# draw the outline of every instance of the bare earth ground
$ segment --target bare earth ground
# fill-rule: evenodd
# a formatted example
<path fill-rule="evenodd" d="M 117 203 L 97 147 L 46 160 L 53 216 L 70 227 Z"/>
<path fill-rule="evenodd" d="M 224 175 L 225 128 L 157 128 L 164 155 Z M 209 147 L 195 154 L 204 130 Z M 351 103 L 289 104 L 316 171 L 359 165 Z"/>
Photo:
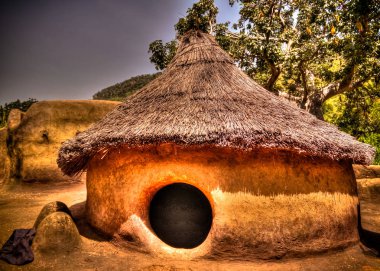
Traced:
<path fill-rule="evenodd" d="M 363 251 L 359 245 L 340 252 L 332 252 L 306 258 L 248 262 L 238 261 L 198 259 L 190 261 L 179 261 L 156 258 L 151 255 L 118 247 L 111 242 L 106 240 L 90 229 L 83 218 L 83 209 L 86 198 L 86 190 L 84 182 L 75 184 L 65 185 L 40 184 L 7 185 L 0 188 L 0 244 L 4 244 L 14 229 L 25 228 L 31 228 L 41 209 L 46 204 L 53 201 L 62 201 L 70 207 L 82 236 L 83 243 L 82 247 L 78 248 L 73 252 L 65 252 L 48 255 L 36 254 L 34 262 L 24 266 L 12 266 L 0 260 L 0 270 L 114 270 L 148 270 L 152 271 L 159 270 L 175 271 L 180 270 L 284 270 L 303 270 L 307 271 L 336 270 L 361 270 L 365 271 L 380 270 L 380 259 L 373 256 L 369 253 Z M 363 213 L 363 225 L 371 225 L 371 229 L 380 232 L 380 199 L 361 203 L 367 207 Z"/>

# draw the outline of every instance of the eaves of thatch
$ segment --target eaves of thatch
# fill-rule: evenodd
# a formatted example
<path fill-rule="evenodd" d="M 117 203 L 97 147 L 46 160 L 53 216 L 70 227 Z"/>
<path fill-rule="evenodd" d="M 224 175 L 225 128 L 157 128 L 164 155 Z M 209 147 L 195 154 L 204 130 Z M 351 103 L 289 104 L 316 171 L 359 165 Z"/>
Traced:
<path fill-rule="evenodd" d="M 186 34 L 182 39 L 176 55 L 165 71 L 160 76 L 131 96 L 103 119 L 84 132 L 79 134 L 74 138 L 63 143 L 57 161 L 59 166 L 65 174 L 72 175 L 84 170 L 89 160 L 99 152 L 121 147 L 138 147 L 169 142 L 181 145 L 211 145 L 217 147 L 226 147 L 246 150 L 259 149 L 279 149 L 338 161 L 345 160 L 361 164 L 370 164 L 374 156 L 374 149 L 369 145 L 359 142 L 349 135 L 340 131 L 335 127 L 292 105 L 269 92 L 250 78 L 236 66 L 228 54 L 219 47 L 211 35 L 195 31 Z"/>

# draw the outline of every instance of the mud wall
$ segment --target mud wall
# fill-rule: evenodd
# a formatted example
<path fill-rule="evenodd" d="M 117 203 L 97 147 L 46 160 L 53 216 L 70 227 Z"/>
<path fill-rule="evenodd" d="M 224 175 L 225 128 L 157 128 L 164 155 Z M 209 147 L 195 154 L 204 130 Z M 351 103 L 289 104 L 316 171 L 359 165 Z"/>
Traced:
<path fill-rule="evenodd" d="M 93 123 L 101 119 L 102 117 L 116 106 L 119 102 L 86 100 L 82 101 L 42 101 L 34 104 L 19 118 L 13 113 L 11 125 L 8 129 L 8 135 L 7 146 L 10 157 L 11 165 L 9 174 L 11 178 L 24 181 L 66 181 L 73 180 L 77 181 L 80 177 L 75 178 L 64 176 L 56 164 L 57 154 L 62 142 L 73 137 L 77 133 L 86 129 Z M 19 123 L 16 123 L 15 119 L 19 119 Z M 1 153 L 2 158 L 5 154 Z"/>
<path fill-rule="evenodd" d="M 357 194 L 355 178 L 350 164 L 305 157 L 290 153 L 262 151 L 249 153 L 238 151 L 207 148 L 182 148 L 177 146 L 167 145 L 162 147 L 140 150 L 117 150 L 105 156 L 100 156 L 91 160 L 87 175 L 87 216 L 90 223 L 98 229 L 109 235 L 120 233 L 127 236 L 129 240 L 139 240 L 148 251 L 160 254 L 191 257 L 191 255 L 226 258 L 258 258 L 263 259 L 308 254 L 347 246 L 358 241 L 357 230 Z M 160 188 L 173 182 L 182 182 L 196 186 L 207 196 L 213 209 L 213 222 L 211 230 L 205 242 L 197 248 L 185 250 L 171 248 L 156 237 L 149 224 L 148 212 L 151 199 Z"/>
<path fill-rule="evenodd" d="M 0 131 L 0 186 L 4 183 L 9 179 L 11 167 L 10 160 L 8 153 L 7 144 L 6 145 L 7 135 L 7 128 L 1 128 Z"/>
<path fill-rule="evenodd" d="M 356 179 L 363 179 L 380 178 L 380 165 L 372 165 L 368 166 L 360 165 L 353 165 L 353 168 L 355 173 Z"/>

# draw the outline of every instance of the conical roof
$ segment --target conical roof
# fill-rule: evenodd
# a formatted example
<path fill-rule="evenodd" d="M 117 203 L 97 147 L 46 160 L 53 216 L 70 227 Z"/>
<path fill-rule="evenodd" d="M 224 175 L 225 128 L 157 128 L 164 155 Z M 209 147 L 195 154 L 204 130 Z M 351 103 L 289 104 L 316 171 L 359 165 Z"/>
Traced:
<path fill-rule="evenodd" d="M 88 161 L 97 153 L 122 146 L 133 147 L 170 142 L 182 145 L 208 145 L 237 148 L 248 150 L 261 148 L 286 150 L 334 160 L 347 160 L 357 163 L 368 164 L 373 160 L 374 149 L 368 145 L 357 141 L 349 135 L 340 131 L 335 127 L 292 105 L 266 90 L 250 78 L 235 65 L 231 57 L 219 46 L 211 35 L 192 30 L 182 37 L 176 56 L 160 76 L 131 96 L 99 122 L 62 145 L 59 153 L 58 164 L 65 174 L 72 175 L 86 168 Z"/>

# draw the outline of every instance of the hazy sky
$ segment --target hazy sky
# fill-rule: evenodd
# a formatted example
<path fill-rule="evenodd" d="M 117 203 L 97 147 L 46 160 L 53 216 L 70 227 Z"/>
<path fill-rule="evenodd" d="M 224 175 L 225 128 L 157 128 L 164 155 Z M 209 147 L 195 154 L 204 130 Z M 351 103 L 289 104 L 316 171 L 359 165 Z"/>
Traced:
<path fill-rule="evenodd" d="M 30 97 L 40 100 L 59 99 L 91 99 L 92 95 L 103 88 L 137 75 L 155 72 L 154 66 L 149 62 L 148 47 L 149 43 L 157 39 L 168 41 L 174 38 L 174 24 L 186 14 L 187 8 L 191 7 L 195 0 L 140 0 L 134 1 L 122 0 L 0 0 L 0 105 L 18 98 L 24 100 Z M 231 21 L 236 21 L 238 17 L 238 10 L 236 6 L 231 8 L 228 4 L 228 0 L 215 0 L 220 12 L 218 22 Z"/>

